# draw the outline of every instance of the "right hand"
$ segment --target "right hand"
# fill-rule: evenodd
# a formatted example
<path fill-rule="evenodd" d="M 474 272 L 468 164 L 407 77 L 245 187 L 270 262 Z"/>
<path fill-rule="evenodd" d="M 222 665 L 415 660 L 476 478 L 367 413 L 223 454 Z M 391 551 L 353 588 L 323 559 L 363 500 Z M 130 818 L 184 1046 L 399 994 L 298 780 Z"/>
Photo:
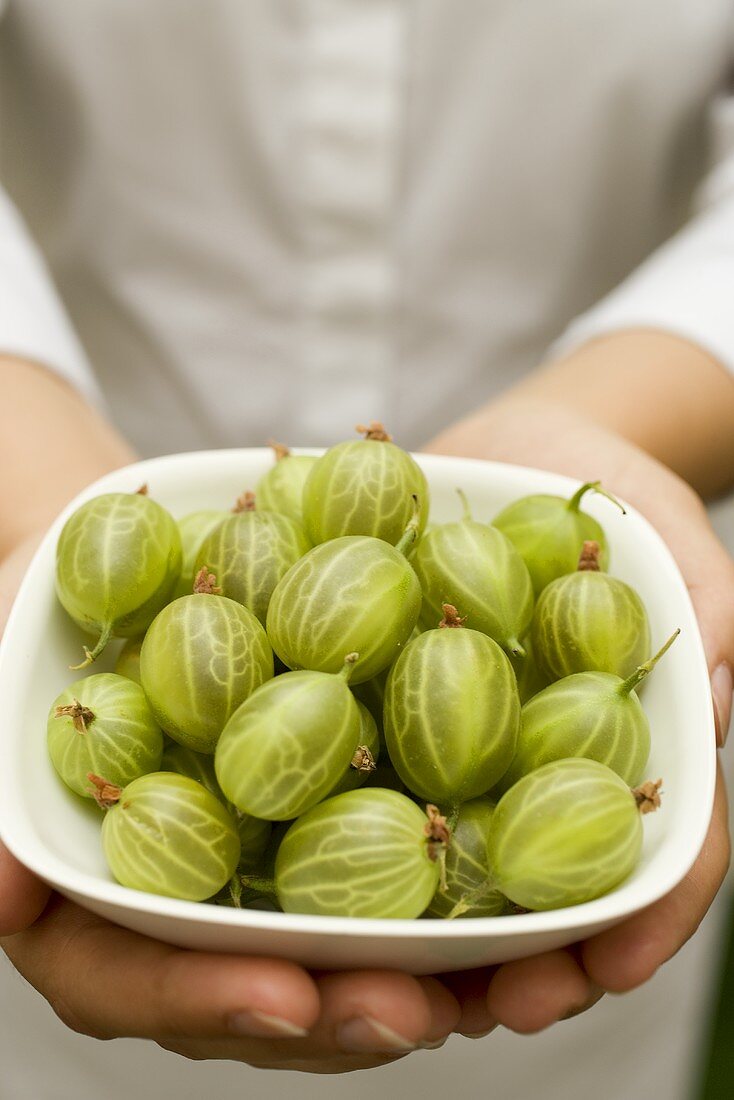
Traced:
<path fill-rule="evenodd" d="M 460 1020 L 461 1011 L 455 998 L 439 981 L 386 970 L 311 974 L 294 963 L 280 959 L 204 953 L 175 948 L 120 927 L 90 913 L 51 891 L 0 846 L 0 945 L 16 968 L 47 1000 L 64 1023 L 80 1033 L 102 1039 L 133 1037 L 152 1039 L 166 1049 L 193 1059 L 224 1059 L 242 1061 L 261 1068 L 279 1068 L 320 1073 L 337 1073 L 379 1066 L 418 1048 L 440 1045 Z M 0 634 L 18 585 L 39 538 L 24 541 L 0 566 Z"/>

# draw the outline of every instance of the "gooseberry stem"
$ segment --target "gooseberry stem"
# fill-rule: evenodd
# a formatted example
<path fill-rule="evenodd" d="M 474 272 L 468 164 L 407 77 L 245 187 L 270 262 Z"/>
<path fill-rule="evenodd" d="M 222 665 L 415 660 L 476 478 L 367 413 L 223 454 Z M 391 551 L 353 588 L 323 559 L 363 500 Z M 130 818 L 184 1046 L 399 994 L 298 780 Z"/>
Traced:
<path fill-rule="evenodd" d="M 110 639 L 112 631 L 110 625 L 105 625 L 100 636 L 98 641 L 92 651 L 86 646 L 84 646 L 85 660 L 77 665 L 69 666 L 70 670 L 76 671 L 86 668 L 93 663 L 106 647 Z"/>
<path fill-rule="evenodd" d="M 267 896 L 275 897 L 277 893 L 274 879 L 255 875 L 241 875 L 240 880 L 242 887 L 249 889 Z"/>
<path fill-rule="evenodd" d="M 661 658 L 667 651 L 679 635 L 681 631 L 679 627 L 667 640 L 662 647 L 656 654 L 641 665 L 626 679 L 620 684 L 617 690 L 622 695 L 629 695 L 647 676 L 653 669 Z"/>
<path fill-rule="evenodd" d="M 216 578 L 215 574 L 210 572 L 208 566 L 203 566 L 198 572 L 194 581 L 193 590 L 193 594 L 221 594 L 222 590 L 216 583 Z"/>
<path fill-rule="evenodd" d="M 641 814 L 645 814 L 656 811 L 661 806 L 661 796 L 662 778 L 655 781 L 646 781 L 638 787 L 630 790 L 635 800 Z"/>
<path fill-rule="evenodd" d="M 271 439 L 268 443 L 274 453 L 276 463 L 279 462 L 285 458 L 290 456 L 291 453 L 290 448 L 283 444 L 277 442 Z"/>
<path fill-rule="evenodd" d="M 250 512 L 256 510 L 256 497 L 254 492 L 250 491 L 244 491 L 237 499 L 231 510 L 232 514 L 239 514 L 243 512 Z"/>
<path fill-rule="evenodd" d="M 397 551 L 407 557 L 407 553 L 415 542 L 418 535 L 420 511 L 418 497 L 416 494 L 411 494 L 414 506 L 413 512 L 410 520 L 403 534 L 395 547 Z"/>
<path fill-rule="evenodd" d="M 570 511 L 578 512 L 582 498 L 588 492 L 592 491 L 603 496 L 609 500 L 619 508 L 623 515 L 626 514 L 626 510 L 619 500 L 603 488 L 600 481 L 584 483 L 570 499 L 567 506 Z"/>
<path fill-rule="evenodd" d="M 456 607 L 446 603 L 442 605 L 443 619 L 438 623 L 439 629 L 445 629 L 462 628 L 467 620 L 467 616 L 461 617 Z"/>
<path fill-rule="evenodd" d="M 462 517 L 462 521 L 472 521 L 473 517 L 468 499 L 463 489 L 457 487 L 456 491 L 462 505 L 463 512 Z"/>
<path fill-rule="evenodd" d="M 95 718 L 94 712 L 80 703 L 78 699 L 74 698 L 72 704 L 64 705 L 60 705 L 55 708 L 54 715 L 57 718 L 67 716 L 72 718 L 73 725 L 76 731 L 80 733 L 86 733 L 87 727 Z"/>
<path fill-rule="evenodd" d="M 123 792 L 122 788 L 91 772 L 87 774 L 87 778 L 92 784 L 90 792 L 101 809 L 109 810 L 119 802 Z"/>
<path fill-rule="evenodd" d="M 586 540 L 583 544 L 577 567 L 577 571 L 601 572 L 600 559 L 600 546 L 598 542 L 594 540 Z"/>
<path fill-rule="evenodd" d="M 472 891 L 468 891 L 454 906 L 448 914 L 446 919 L 451 920 L 461 916 L 488 895 L 496 891 L 496 887 L 490 877 Z"/>
<path fill-rule="evenodd" d="M 375 771 L 377 767 L 374 757 L 368 746 L 364 745 L 358 745 L 350 762 L 350 767 L 360 772 L 370 773 Z"/>
<path fill-rule="evenodd" d="M 346 655 L 343 666 L 337 675 L 343 678 L 348 683 L 350 679 L 357 661 L 359 658 L 359 653 L 353 652 Z"/>
<path fill-rule="evenodd" d="M 526 650 L 519 640 L 513 636 L 507 639 L 505 648 L 509 651 L 512 656 L 523 658 L 527 656 Z"/>
<path fill-rule="evenodd" d="M 392 437 L 386 430 L 383 424 L 377 421 L 370 421 L 368 426 L 359 424 L 355 426 L 355 431 L 364 436 L 365 440 L 370 440 L 380 442 L 392 442 Z"/>

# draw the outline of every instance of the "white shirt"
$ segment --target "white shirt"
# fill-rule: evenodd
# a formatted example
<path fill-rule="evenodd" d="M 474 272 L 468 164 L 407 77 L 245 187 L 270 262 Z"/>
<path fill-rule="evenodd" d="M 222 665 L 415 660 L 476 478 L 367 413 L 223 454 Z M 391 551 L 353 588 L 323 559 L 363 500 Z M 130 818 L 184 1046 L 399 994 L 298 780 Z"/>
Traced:
<path fill-rule="evenodd" d="M 325 444 L 348 434 L 355 422 L 382 418 L 404 446 L 415 445 L 534 366 L 545 355 L 618 327 L 655 326 L 696 340 L 734 370 L 734 115 L 724 93 L 734 50 L 732 0 L 62 0 L 0 0 L 0 178 L 0 350 L 35 359 L 99 400 L 142 453 L 262 442 L 271 435 L 294 444 Z M 558 1100 L 592 1093 L 617 1100 L 634 1090 L 684 1100 L 692 1046 L 698 1037 L 715 926 L 711 922 L 651 986 L 530 1041 L 499 1033 L 483 1044 L 463 1041 L 352 1080 L 266 1074 L 230 1064 L 189 1064 L 140 1042 L 102 1044 L 70 1034 L 6 966 L 0 975 L 0 1100 L 92 1100 L 103 1082 L 106 1097 L 201 1096 L 309 1097 L 446 1094 L 460 1083 L 467 1095 Z"/>

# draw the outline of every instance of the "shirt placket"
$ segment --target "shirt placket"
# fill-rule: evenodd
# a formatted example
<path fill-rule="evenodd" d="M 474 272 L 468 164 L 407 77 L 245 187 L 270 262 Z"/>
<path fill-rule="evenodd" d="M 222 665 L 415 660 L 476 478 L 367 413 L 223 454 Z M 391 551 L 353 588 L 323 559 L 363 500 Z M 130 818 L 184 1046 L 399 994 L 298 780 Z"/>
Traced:
<path fill-rule="evenodd" d="M 394 364 L 395 263 L 392 246 L 403 78 L 405 0 L 305 0 L 301 12 L 303 37 L 302 76 L 297 112 L 300 122 L 298 163 L 303 179 L 294 181 L 300 209 L 302 271 L 298 354 L 304 384 L 299 419 L 308 440 L 327 443 L 333 437 L 335 417 L 343 417 L 345 435 L 351 430 L 351 419 L 389 418 L 389 383 Z"/>

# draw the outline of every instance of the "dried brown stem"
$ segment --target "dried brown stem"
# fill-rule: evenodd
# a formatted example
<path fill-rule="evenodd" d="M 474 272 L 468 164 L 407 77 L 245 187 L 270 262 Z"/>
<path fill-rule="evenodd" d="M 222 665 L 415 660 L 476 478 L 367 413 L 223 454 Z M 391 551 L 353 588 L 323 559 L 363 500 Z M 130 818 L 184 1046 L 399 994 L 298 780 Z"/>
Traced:
<path fill-rule="evenodd" d="M 291 452 L 287 446 L 271 439 L 268 444 L 274 452 L 276 462 L 278 462 L 285 458 L 290 456 Z"/>
<path fill-rule="evenodd" d="M 222 588 L 216 585 L 216 575 L 208 571 L 208 566 L 203 566 L 198 572 L 194 581 L 193 590 L 194 594 L 221 594 Z"/>
<path fill-rule="evenodd" d="M 584 541 L 577 568 L 580 571 L 591 571 L 596 572 L 600 571 L 600 548 L 599 543 L 593 540 Z"/>
<path fill-rule="evenodd" d="M 144 483 L 136 490 L 134 495 L 148 496 L 149 492 L 149 487 L 147 483 Z"/>
<path fill-rule="evenodd" d="M 91 772 L 87 774 L 87 778 L 93 785 L 89 789 L 99 806 L 104 809 L 110 809 L 119 802 L 122 793 L 122 788 L 109 782 L 103 778 Z"/>
<path fill-rule="evenodd" d="M 244 491 L 237 499 L 231 510 L 233 514 L 256 511 L 256 502 L 255 493 L 251 491 Z"/>
<path fill-rule="evenodd" d="M 367 745 L 359 745 L 355 751 L 350 764 L 351 767 L 360 772 L 365 772 L 370 773 L 375 771 L 377 766 L 373 755 Z"/>
<path fill-rule="evenodd" d="M 446 817 L 441 814 L 438 808 L 432 804 L 427 804 L 426 809 L 428 820 L 424 826 L 424 832 L 429 842 L 429 855 L 434 862 L 440 857 L 441 853 L 447 849 L 449 844 L 451 833 L 447 823 Z"/>
<path fill-rule="evenodd" d="M 56 706 L 54 714 L 56 718 L 67 716 L 71 717 L 73 722 L 74 728 L 80 733 L 85 733 L 89 724 L 94 720 L 95 716 L 93 712 L 74 698 L 71 704 Z"/>
<path fill-rule="evenodd" d="M 377 421 L 371 421 L 368 426 L 360 424 L 355 426 L 355 431 L 363 435 L 365 439 L 375 441 L 392 442 L 392 437 L 386 430 L 383 424 Z"/>
<path fill-rule="evenodd" d="M 662 785 L 662 778 L 655 781 L 646 781 L 638 787 L 633 789 L 632 793 L 641 814 L 645 814 L 653 812 L 659 808 L 661 804 L 661 799 L 660 792 Z"/>
<path fill-rule="evenodd" d="M 467 616 L 461 617 L 456 607 L 450 604 L 444 603 L 442 606 L 443 618 L 439 624 L 439 628 L 459 628 L 463 627 L 467 620 Z"/>

